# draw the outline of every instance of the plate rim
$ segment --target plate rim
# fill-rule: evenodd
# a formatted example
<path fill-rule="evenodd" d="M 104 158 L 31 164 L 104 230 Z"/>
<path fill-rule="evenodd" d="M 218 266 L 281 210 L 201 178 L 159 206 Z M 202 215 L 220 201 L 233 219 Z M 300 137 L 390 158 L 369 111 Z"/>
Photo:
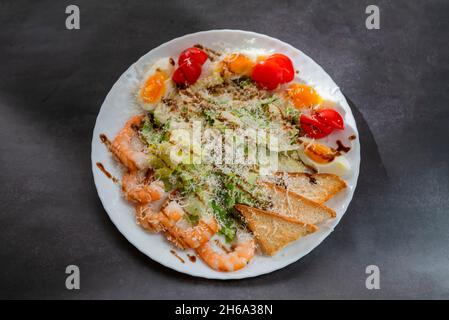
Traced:
<path fill-rule="evenodd" d="M 256 277 L 268 274 L 282 269 L 298 261 L 307 255 L 318 246 L 333 232 L 334 228 L 330 228 L 330 231 L 323 236 L 317 238 L 316 243 L 313 247 L 307 249 L 300 255 L 296 258 L 292 259 L 287 259 L 285 263 L 281 263 L 275 268 L 253 274 L 244 274 L 232 272 L 224 272 L 209 274 L 199 274 L 192 272 L 175 264 L 170 265 L 151 256 L 140 247 L 136 240 L 132 238 L 126 233 L 118 222 L 116 222 L 106 208 L 105 204 L 107 200 L 105 200 L 99 191 L 100 187 L 96 172 L 96 162 L 94 158 L 94 141 L 97 137 L 96 132 L 97 125 L 102 108 L 121 78 L 140 61 L 147 55 L 153 51 L 157 50 L 188 37 L 197 36 L 204 34 L 217 32 L 222 33 L 241 33 L 278 42 L 292 50 L 301 53 L 307 59 L 314 63 L 332 82 L 336 84 L 349 108 L 352 118 L 354 119 L 353 128 L 357 137 L 358 147 L 358 163 L 353 167 L 355 177 L 353 187 L 347 198 L 347 204 L 344 208 L 342 215 L 338 220 L 335 226 L 335 228 L 343 217 L 352 201 L 357 185 L 360 171 L 361 157 L 361 147 L 359 133 L 357 126 L 351 107 L 343 93 L 329 74 L 318 63 L 305 53 L 286 42 L 274 37 L 251 31 L 236 29 L 211 29 L 187 34 L 174 38 L 151 49 L 130 65 L 116 80 L 103 101 L 96 117 L 95 124 L 92 132 L 91 151 L 91 156 L 92 172 L 96 189 L 104 210 L 114 225 L 123 236 L 138 250 L 153 261 L 178 272 L 186 275 L 208 279 L 221 280 L 236 280 Z"/>

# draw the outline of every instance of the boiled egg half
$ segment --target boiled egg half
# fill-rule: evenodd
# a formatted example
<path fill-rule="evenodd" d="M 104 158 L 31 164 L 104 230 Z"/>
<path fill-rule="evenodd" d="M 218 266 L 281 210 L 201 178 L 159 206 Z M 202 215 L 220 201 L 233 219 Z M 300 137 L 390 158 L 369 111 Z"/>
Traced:
<path fill-rule="evenodd" d="M 251 76 L 252 70 L 255 64 L 261 60 L 264 60 L 266 52 L 259 50 L 241 50 L 243 51 L 227 54 L 222 60 L 219 65 L 220 70 L 227 70 L 230 74 L 238 76 Z"/>
<path fill-rule="evenodd" d="M 174 71 L 174 63 L 173 59 L 167 57 L 156 61 L 145 74 L 137 95 L 137 99 L 140 105 L 146 110 L 153 110 L 158 102 L 163 98 L 169 95 L 173 91 L 174 87 L 171 78 Z"/>
<path fill-rule="evenodd" d="M 306 164 L 317 170 L 318 173 L 326 173 L 335 174 L 341 176 L 347 173 L 350 169 L 350 165 L 346 157 L 335 150 L 323 144 L 317 142 L 311 139 L 301 138 L 301 144 L 298 153 L 301 160 Z"/>

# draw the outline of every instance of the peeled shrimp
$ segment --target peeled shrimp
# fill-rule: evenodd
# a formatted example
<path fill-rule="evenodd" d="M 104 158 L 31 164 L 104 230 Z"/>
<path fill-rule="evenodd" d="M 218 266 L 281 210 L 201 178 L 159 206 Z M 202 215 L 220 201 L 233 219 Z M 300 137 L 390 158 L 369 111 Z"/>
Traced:
<path fill-rule="evenodd" d="M 228 251 L 224 245 L 220 245 L 216 250 L 213 239 L 197 248 L 196 251 L 201 259 L 213 269 L 218 271 L 229 272 L 236 271 L 245 267 L 255 255 L 255 240 L 250 236 L 238 236 L 238 243 Z M 223 252 L 217 252 L 218 249 Z"/>
<path fill-rule="evenodd" d="M 146 175 L 144 171 L 129 171 L 124 174 L 122 181 L 122 190 L 126 199 L 133 202 L 145 204 L 154 201 L 159 200 L 163 196 L 164 192 L 164 186 L 162 182 L 158 181 L 154 181 L 149 184 L 145 181 L 146 179 Z"/>
<path fill-rule="evenodd" d="M 163 230 L 163 229 L 160 223 L 161 214 L 159 212 L 155 211 L 147 204 L 137 204 L 135 208 L 136 212 L 136 217 L 137 223 L 147 230 L 154 232 L 159 232 Z"/>
<path fill-rule="evenodd" d="M 111 145 L 111 150 L 121 163 L 130 170 L 132 171 L 145 169 L 149 167 L 147 156 L 143 151 L 144 147 L 143 143 L 140 141 L 137 132 L 138 128 L 140 127 L 145 116 L 141 115 L 131 117 L 117 135 Z"/>
<path fill-rule="evenodd" d="M 197 248 L 208 241 L 211 237 L 217 233 L 219 227 L 216 221 L 213 217 L 202 217 L 197 225 L 192 227 L 187 222 L 181 219 L 185 213 L 181 206 L 175 201 L 170 201 L 166 207 L 161 211 L 167 219 L 160 219 L 161 223 L 164 227 L 169 239 L 173 241 L 175 244 L 184 249 L 187 248 Z"/>
<path fill-rule="evenodd" d="M 158 232 L 165 231 L 166 228 L 164 226 L 170 224 L 169 218 L 162 213 L 161 209 L 167 201 L 169 195 L 166 193 L 164 193 L 159 200 L 154 200 L 151 202 L 145 204 L 139 203 L 135 206 L 136 216 L 137 223 L 143 227 L 143 228 L 153 232 Z"/>

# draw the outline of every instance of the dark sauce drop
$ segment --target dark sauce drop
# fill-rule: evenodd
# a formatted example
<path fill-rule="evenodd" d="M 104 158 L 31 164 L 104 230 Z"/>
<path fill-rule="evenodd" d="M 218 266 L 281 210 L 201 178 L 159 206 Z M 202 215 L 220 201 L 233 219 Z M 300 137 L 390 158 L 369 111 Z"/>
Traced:
<path fill-rule="evenodd" d="M 187 255 L 188 257 L 191 262 L 194 263 L 196 262 L 196 256 L 188 254 Z"/>
<path fill-rule="evenodd" d="M 96 163 L 96 164 L 99 169 L 104 173 L 106 177 L 110 179 L 115 183 L 119 182 L 118 181 L 118 179 L 112 176 L 112 174 L 106 170 L 103 164 L 99 162 Z"/>
<path fill-rule="evenodd" d="M 350 135 L 348 139 L 351 141 L 356 139 L 357 138 L 356 135 L 351 135 L 351 137 Z"/>
<path fill-rule="evenodd" d="M 303 164 L 309 171 L 313 173 L 317 173 L 318 172 L 317 169 L 316 169 L 310 165 L 303 163 Z"/>
<path fill-rule="evenodd" d="M 172 253 L 177 259 L 178 257 L 178 261 L 179 259 L 181 263 L 185 263 L 184 259 L 179 256 L 174 250 L 170 250 L 171 255 Z"/>
<path fill-rule="evenodd" d="M 102 143 L 110 150 L 112 145 L 111 141 L 108 138 L 105 134 L 100 134 L 99 136 Z"/>
<path fill-rule="evenodd" d="M 350 151 L 351 148 L 349 147 L 344 146 L 342 142 L 339 140 L 336 141 L 338 147 L 337 150 L 336 148 L 337 152 L 342 152 L 346 153 Z"/>
<path fill-rule="evenodd" d="M 317 184 L 317 180 L 313 176 L 312 174 L 307 174 L 306 172 L 306 174 L 309 179 L 309 183 L 314 185 Z"/>

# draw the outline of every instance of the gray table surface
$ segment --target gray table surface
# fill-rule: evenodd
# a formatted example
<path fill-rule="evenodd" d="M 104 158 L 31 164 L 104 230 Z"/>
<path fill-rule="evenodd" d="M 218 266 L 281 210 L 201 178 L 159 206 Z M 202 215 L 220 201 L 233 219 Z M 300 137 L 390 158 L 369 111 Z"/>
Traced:
<path fill-rule="evenodd" d="M 88 299 L 93 298 L 272 299 L 339 298 L 449 298 L 449 120 L 448 67 L 449 1 L 323 1 L 145 1 L 137 2 L 76 0 L 81 12 L 81 29 L 69 31 L 65 27 L 65 8 L 71 1 L 2 1 L 0 8 L 0 298 L 39 298 Z M 354 198 L 345 216 L 334 232 L 309 255 L 282 270 L 252 279 L 222 282 L 195 278 L 167 269 L 143 255 L 122 236 L 110 221 L 98 198 L 91 173 L 90 151 L 93 127 L 101 104 L 114 82 L 127 67 L 151 49 L 175 37 L 196 31 L 222 28 L 251 30 L 279 38 L 302 50 L 323 66 L 341 88 L 350 103 L 359 128 L 362 150 L 361 172 Z M 381 9 L 381 30 L 366 30 L 365 25 L 365 7 L 373 2 Z M 65 287 L 65 267 L 74 263 L 81 268 L 81 289 L 69 291 Z M 365 268 L 372 263 L 380 267 L 380 290 L 367 290 Z"/>

